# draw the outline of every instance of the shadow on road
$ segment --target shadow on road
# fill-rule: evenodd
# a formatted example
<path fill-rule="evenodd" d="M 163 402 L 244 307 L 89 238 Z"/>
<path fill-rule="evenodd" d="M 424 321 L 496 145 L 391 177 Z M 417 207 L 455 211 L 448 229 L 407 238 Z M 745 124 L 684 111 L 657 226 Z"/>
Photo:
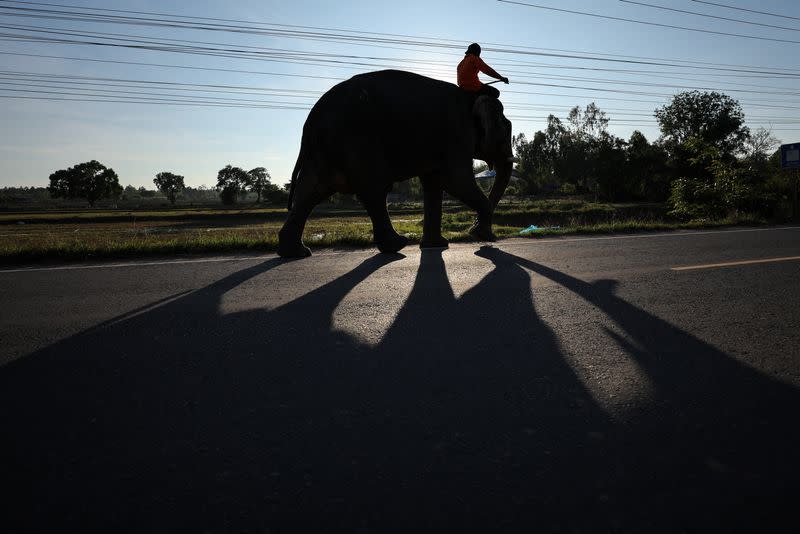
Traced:
<path fill-rule="evenodd" d="M 277 259 L 237 272 L 201 290 L 119 318 L 0 368 L 0 420 L 6 436 L 0 447 L 6 467 L 5 486 L 14 489 L 8 516 L 25 530 L 68 531 L 300 531 L 472 530 L 477 531 L 689 531 L 767 529 L 785 524 L 798 491 L 797 426 L 798 391 L 741 364 L 698 339 L 613 295 L 613 283 L 591 284 L 491 247 L 477 253 L 495 264 L 491 273 L 458 299 L 451 290 L 441 252 L 423 251 L 414 287 L 392 327 L 376 348 L 331 328 L 333 310 L 354 287 L 387 264 L 404 256 L 374 256 L 344 275 L 277 309 L 220 314 L 219 303 L 225 293 L 283 263 Z M 549 278 L 598 308 L 626 334 L 610 333 L 653 383 L 654 397 L 618 422 L 598 405 L 561 353 L 556 337 L 537 315 L 531 275 Z"/>

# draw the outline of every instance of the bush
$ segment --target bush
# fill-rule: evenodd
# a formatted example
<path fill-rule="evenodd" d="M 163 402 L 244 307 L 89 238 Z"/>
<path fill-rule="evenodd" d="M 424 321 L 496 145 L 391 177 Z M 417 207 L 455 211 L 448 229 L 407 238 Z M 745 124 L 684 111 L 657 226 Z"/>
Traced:
<path fill-rule="evenodd" d="M 577 188 L 575 184 L 571 183 L 564 183 L 560 188 L 560 193 L 564 194 L 565 195 L 575 195 L 577 192 Z"/>
<path fill-rule="evenodd" d="M 266 191 L 265 196 L 266 200 L 271 204 L 276 205 L 286 205 L 288 202 L 288 192 L 284 189 L 273 186 Z"/>
<path fill-rule="evenodd" d="M 236 204 L 239 193 L 239 188 L 234 185 L 230 185 L 223 188 L 220 192 L 220 198 L 223 204 L 227 205 L 231 205 Z"/>
<path fill-rule="evenodd" d="M 672 207 L 672 214 L 682 217 L 694 218 L 720 218 L 734 214 L 741 210 L 753 212 L 758 210 L 758 198 L 757 191 L 753 184 L 754 178 L 747 168 L 743 168 L 736 163 L 729 163 L 717 160 L 708 165 L 712 175 L 712 180 L 704 178 L 680 178 L 673 182 L 669 201 Z"/>

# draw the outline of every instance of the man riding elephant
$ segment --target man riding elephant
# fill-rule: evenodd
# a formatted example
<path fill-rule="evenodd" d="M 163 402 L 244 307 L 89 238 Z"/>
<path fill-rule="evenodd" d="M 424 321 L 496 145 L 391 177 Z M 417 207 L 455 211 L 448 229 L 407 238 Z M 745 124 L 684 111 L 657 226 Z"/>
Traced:
<path fill-rule="evenodd" d="M 278 254 L 283 257 L 305 257 L 312 253 L 301 241 L 306 222 L 314 207 L 334 193 L 355 194 L 364 206 L 372 221 L 374 242 L 382 253 L 394 253 L 406 246 L 409 237 L 396 233 L 387 210 L 387 197 L 394 183 L 419 176 L 424 192 L 424 212 L 421 247 L 446 247 L 448 242 L 441 233 L 443 191 L 476 212 L 478 218 L 468 232 L 481 241 L 493 240 L 492 215 L 510 180 L 513 165 L 512 124 L 504 115 L 502 103 L 496 98 L 465 91 L 453 84 L 408 72 L 388 70 L 361 74 L 338 84 L 325 93 L 313 107 L 304 125 L 299 155 L 292 174 L 286 222 L 279 233 Z M 476 183 L 473 172 L 473 159 L 483 160 L 497 174 L 488 198 Z"/>
<path fill-rule="evenodd" d="M 480 44 L 472 43 L 465 53 L 465 57 L 459 64 L 457 68 L 457 83 L 459 87 L 466 91 L 476 93 L 479 95 L 485 94 L 498 99 L 500 93 L 497 89 L 481 82 L 478 77 L 478 72 L 482 72 L 496 79 L 508 84 L 509 80 L 498 73 L 480 58 L 481 50 Z"/>

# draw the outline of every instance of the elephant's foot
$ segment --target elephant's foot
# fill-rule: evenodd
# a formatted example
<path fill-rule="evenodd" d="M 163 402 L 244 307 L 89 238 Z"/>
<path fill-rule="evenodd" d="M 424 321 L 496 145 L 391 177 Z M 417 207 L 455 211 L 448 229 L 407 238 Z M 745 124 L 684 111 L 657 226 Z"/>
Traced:
<path fill-rule="evenodd" d="M 408 244 L 408 240 L 407 238 L 396 233 L 392 235 L 388 236 L 376 241 L 376 245 L 381 253 L 396 253 Z"/>
<path fill-rule="evenodd" d="M 495 241 L 496 237 L 493 233 L 490 225 L 484 225 L 476 221 L 468 231 L 469 235 L 480 241 Z"/>
<path fill-rule="evenodd" d="M 449 248 L 449 241 L 440 235 L 433 237 L 427 237 L 423 235 L 423 239 L 420 243 L 420 248 Z"/>
<path fill-rule="evenodd" d="M 291 245 L 287 245 L 281 242 L 278 247 L 277 254 L 283 258 L 303 258 L 311 256 L 312 254 L 311 250 L 300 242 L 295 243 Z"/>
<path fill-rule="evenodd" d="M 280 257 L 287 258 L 304 258 L 312 255 L 311 250 L 302 244 L 302 226 L 298 228 L 298 226 L 290 221 L 287 221 L 279 232 L 278 237 L 278 246 L 277 253 Z"/>

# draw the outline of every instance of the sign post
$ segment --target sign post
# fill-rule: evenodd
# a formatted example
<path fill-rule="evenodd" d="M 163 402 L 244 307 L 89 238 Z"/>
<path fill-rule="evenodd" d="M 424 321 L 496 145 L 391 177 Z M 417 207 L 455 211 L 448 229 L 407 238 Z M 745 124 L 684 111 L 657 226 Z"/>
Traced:
<path fill-rule="evenodd" d="M 798 200 L 798 183 L 800 171 L 800 143 L 794 143 L 780 146 L 781 156 L 781 165 L 782 169 L 786 169 L 793 170 L 794 179 L 793 184 L 792 217 L 796 220 L 800 217 L 800 208 Z"/>

